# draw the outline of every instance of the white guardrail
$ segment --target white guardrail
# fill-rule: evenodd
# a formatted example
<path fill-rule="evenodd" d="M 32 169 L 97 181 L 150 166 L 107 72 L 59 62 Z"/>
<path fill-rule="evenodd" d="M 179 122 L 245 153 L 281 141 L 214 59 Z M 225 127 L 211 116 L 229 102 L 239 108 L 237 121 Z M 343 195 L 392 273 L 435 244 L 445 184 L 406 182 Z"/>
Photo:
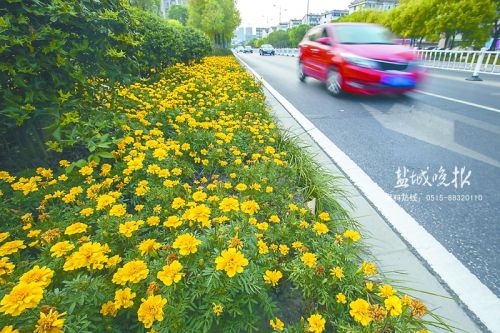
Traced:
<path fill-rule="evenodd" d="M 416 53 L 420 58 L 424 67 L 464 71 L 473 71 L 474 74 L 481 73 L 500 75 L 500 51 L 486 51 L 486 48 L 479 51 L 459 50 L 415 50 Z M 276 55 L 298 57 L 298 48 L 282 48 L 280 49 L 276 49 Z"/>

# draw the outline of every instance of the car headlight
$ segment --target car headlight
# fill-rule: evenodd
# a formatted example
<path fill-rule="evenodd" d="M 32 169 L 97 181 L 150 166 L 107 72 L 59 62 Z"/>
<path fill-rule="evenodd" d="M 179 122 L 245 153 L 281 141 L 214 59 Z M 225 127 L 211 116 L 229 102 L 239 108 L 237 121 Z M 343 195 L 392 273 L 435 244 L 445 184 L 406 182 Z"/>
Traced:
<path fill-rule="evenodd" d="M 367 68 L 376 69 L 379 67 L 376 61 L 372 60 L 371 59 L 358 56 L 351 54 L 346 53 L 342 53 L 341 55 L 344 60 L 356 66 Z"/>

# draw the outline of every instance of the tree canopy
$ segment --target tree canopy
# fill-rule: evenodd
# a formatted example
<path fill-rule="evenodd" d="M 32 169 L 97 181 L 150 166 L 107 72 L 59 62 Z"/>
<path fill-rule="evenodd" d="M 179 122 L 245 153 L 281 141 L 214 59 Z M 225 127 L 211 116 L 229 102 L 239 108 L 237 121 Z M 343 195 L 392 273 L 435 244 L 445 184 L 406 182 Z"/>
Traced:
<path fill-rule="evenodd" d="M 188 16 L 188 10 L 187 6 L 183 5 L 172 5 L 169 10 L 166 16 L 170 19 L 179 21 L 182 25 L 186 25 L 187 24 Z"/>
<path fill-rule="evenodd" d="M 216 48 L 226 48 L 231 39 L 236 28 L 241 23 L 240 15 L 236 7 L 234 0 L 191 0 L 188 4 L 188 24 L 206 33 L 211 39 Z"/>

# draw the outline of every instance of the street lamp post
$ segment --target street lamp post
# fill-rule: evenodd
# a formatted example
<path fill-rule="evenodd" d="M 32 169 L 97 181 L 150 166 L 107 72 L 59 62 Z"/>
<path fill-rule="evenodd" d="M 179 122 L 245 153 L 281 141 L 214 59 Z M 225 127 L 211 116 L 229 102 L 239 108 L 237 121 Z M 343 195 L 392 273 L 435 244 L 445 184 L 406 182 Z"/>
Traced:
<path fill-rule="evenodd" d="M 309 24 L 309 0 L 307 0 L 307 4 L 306 19 L 306 24 L 310 25 Z"/>

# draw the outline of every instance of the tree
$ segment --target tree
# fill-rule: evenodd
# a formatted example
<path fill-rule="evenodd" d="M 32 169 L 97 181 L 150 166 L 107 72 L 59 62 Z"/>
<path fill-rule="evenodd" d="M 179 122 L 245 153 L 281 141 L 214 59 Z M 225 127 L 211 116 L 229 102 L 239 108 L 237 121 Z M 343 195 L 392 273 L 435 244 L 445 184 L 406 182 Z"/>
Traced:
<path fill-rule="evenodd" d="M 229 43 L 234 31 L 241 21 L 240 16 L 235 4 L 234 0 L 191 0 L 188 4 L 188 24 L 205 32 L 211 39 L 215 48 L 226 48 Z"/>
<path fill-rule="evenodd" d="M 496 14 L 493 23 L 492 37 L 492 42 L 490 46 L 490 51 L 494 51 L 496 48 L 497 41 L 499 40 L 500 36 L 500 0 L 495 0 L 496 12 Z"/>
<path fill-rule="evenodd" d="M 137 7 L 145 11 L 147 11 L 155 14 L 160 15 L 160 1 L 162 0 L 129 0 L 129 4 L 132 6 Z"/>
<path fill-rule="evenodd" d="M 187 6 L 183 5 L 172 5 L 169 10 L 167 14 L 167 18 L 179 21 L 182 25 L 186 25 L 187 24 L 188 16 L 188 10 Z"/>
<path fill-rule="evenodd" d="M 371 23 L 384 24 L 389 13 L 388 11 L 370 10 L 360 10 L 339 18 L 338 22 L 354 22 Z"/>
<path fill-rule="evenodd" d="M 488 38 L 490 31 L 490 25 L 493 21 L 496 14 L 496 8 L 493 0 L 433 0 L 433 5 L 435 9 L 435 16 L 427 22 L 428 26 L 435 30 L 444 34 L 445 40 L 445 47 L 453 48 L 457 34 L 462 34 L 462 45 L 483 45 Z"/>
<path fill-rule="evenodd" d="M 401 3 L 401 5 L 391 10 L 386 17 L 385 24 L 390 29 L 404 38 L 410 38 L 413 42 L 418 40 L 419 46 L 424 38 L 431 39 L 437 39 L 438 37 L 427 23 L 432 19 L 434 14 L 433 7 L 433 0 L 415 0 L 413 1 L 405 1 Z"/>
<path fill-rule="evenodd" d="M 278 30 L 273 32 L 266 37 L 266 43 L 272 44 L 275 47 L 282 48 L 291 46 L 290 45 L 290 44 L 287 31 L 282 30 Z"/>
<path fill-rule="evenodd" d="M 288 34 L 289 44 L 293 47 L 297 47 L 297 46 L 302 40 L 304 36 L 310 28 L 310 26 L 305 24 L 303 24 L 292 28 L 288 30 Z"/>

